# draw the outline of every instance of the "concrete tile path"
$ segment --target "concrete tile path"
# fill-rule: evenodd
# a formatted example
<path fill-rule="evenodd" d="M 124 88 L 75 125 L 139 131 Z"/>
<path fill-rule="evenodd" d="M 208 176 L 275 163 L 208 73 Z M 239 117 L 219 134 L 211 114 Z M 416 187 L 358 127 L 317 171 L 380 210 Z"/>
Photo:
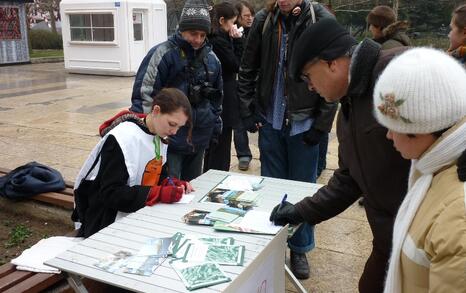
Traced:
<path fill-rule="evenodd" d="M 99 139 L 98 128 L 101 122 L 115 114 L 118 110 L 129 106 L 133 78 L 68 74 L 64 72 L 63 63 L 35 64 L 0 67 L 0 167 L 11 169 L 31 161 L 37 161 L 58 169 L 67 180 L 74 180 L 82 164 L 91 150 Z M 316 248 L 307 255 L 311 265 L 311 278 L 302 282 L 308 292 L 357 292 L 357 283 L 366 259 L 370 252 L 372 237 L 363 209 L 356 204 L 345 212 L 332 219 L 320 224 L 316 228 Z M 326 183 L 337 166 L 337 141 L 333 131 L 330 138 L 327 168 L 319 179 L 319 183 Z M 250 169 L 244 173 L 260 175 L 259 152 L 257 146 L 257 135 L 250 135 L 253 158 Z M 240 172 L 237 167 L 238 161 L 233 156 L 230 170 Z M 296 292 L 295 288 L 287 282 L 287 292 Z"/>

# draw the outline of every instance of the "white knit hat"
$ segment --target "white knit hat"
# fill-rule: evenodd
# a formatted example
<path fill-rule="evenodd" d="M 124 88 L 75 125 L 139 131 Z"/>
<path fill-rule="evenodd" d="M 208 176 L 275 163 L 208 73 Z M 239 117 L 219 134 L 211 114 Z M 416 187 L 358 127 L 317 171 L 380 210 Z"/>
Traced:
<path fill-rule="evenodd" d="M 375 115 L 379 123 L 391 130 L 400 133 L 422 134 L 435 132 L 452 126 L 466 115 L 466 71 L 464 67 L 451 57 L 440 51 L 429 48 L 415 48 L 405 52 L 390 62 L 379 78 L 375 86 L 373 97 Z"/>

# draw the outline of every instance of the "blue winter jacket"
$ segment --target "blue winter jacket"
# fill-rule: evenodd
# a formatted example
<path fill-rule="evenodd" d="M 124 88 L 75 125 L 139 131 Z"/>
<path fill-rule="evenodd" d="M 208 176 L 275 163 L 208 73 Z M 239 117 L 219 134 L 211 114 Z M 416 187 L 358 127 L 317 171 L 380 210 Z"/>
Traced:
<path fill-rule="evenodd" d="M 151 111 L 154 96 L 162 89 L 166 87 L 176 87 L 185 93 L 191 101 L 189 94 L 189 79 L 192 84 L 198 85 L 208 81 L 215 88 L 221 91 L 222 95 L 217 99 L 208 99 L 203 96 L 198 104 L 191 103 L 193 118 L 192 144 L 187 143 L 188 126 L 179 129 L 176 135 L 170 137 L 170 141 L 168 151 L 177 153 L 188 154 L 207 148 L 211 139 L 219 135 L 222 129 L 222 122 L 220 115 L 222 110 L 223 86 L 220 63 L 207 41 L 201 49 L 196 50 L 186 41 L 182 37 L 179 30 L 166 41 L 152 48 L 143 60 L 138 70 L 132 92 L 132 105 L 130 110 L 139 113 L 147 113 Z M 193 60 L 200 54 L 205 54 L 202 65 L 195 67 L 192 74 L 187 73 L 188 60 Z M 206 68 L 209 74 L 206 79 Z"/>

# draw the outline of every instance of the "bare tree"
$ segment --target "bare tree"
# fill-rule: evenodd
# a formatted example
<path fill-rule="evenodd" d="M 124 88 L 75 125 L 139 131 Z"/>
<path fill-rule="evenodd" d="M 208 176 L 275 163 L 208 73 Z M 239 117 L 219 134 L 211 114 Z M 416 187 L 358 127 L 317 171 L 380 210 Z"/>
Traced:
<path fill-rule="evenodd" d="M 399 4 L 399 0 L 393 0 L 393 6 L 392 8 L 395 14 L 396 19 L 398 16 Z"/>
<path fill-rule="evenodd" d="M 52 32 L 57 33 L 56 22 L 56 21 L 60 19 L 59 8 L 59 7 L 61 0 L 35 0 L 33 5 L 35 6 L 37 12 L 41 14 L 46 20 L 50 21 L 51 28 Z"/>

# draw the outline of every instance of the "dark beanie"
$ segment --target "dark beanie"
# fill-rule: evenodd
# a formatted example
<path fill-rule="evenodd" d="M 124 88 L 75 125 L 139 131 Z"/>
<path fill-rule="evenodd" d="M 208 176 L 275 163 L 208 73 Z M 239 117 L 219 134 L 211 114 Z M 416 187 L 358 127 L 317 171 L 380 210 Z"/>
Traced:
<path fill-rule="evenodd" d="M 396 21 L 396 16 L 393 10 L 393 9 L 388 6 L 380 5 L 382 6 L 377 6 L 372 9 L 369 13 L 367 17 L 367 23 L 383 29 Z"/>
<path fill-rule="evenodd" d="M 207 34 L 210 33 L 211 24 L 209 10 L 209 5 L 203 0 L 187 0 L 182 11 L 179 23 L 179 29 L 181 32 L 189 30 L 200 30 L 206 32 Z"/>
<path fill-rule="evenodd" d="M 292 78 L 297 81 L 301 80 L 300 78 L 303 67 L 310 61 L 317 58 L 329 61 L 336 59 L 344 55 L 353 45 L 357 44 L 357 41 L 351 36 L 347 30 L 343 27 L 333 18 L 325 18 L 306 28 L 297 41 L 293 49 L 290 67 L 290 73 Z"/>

